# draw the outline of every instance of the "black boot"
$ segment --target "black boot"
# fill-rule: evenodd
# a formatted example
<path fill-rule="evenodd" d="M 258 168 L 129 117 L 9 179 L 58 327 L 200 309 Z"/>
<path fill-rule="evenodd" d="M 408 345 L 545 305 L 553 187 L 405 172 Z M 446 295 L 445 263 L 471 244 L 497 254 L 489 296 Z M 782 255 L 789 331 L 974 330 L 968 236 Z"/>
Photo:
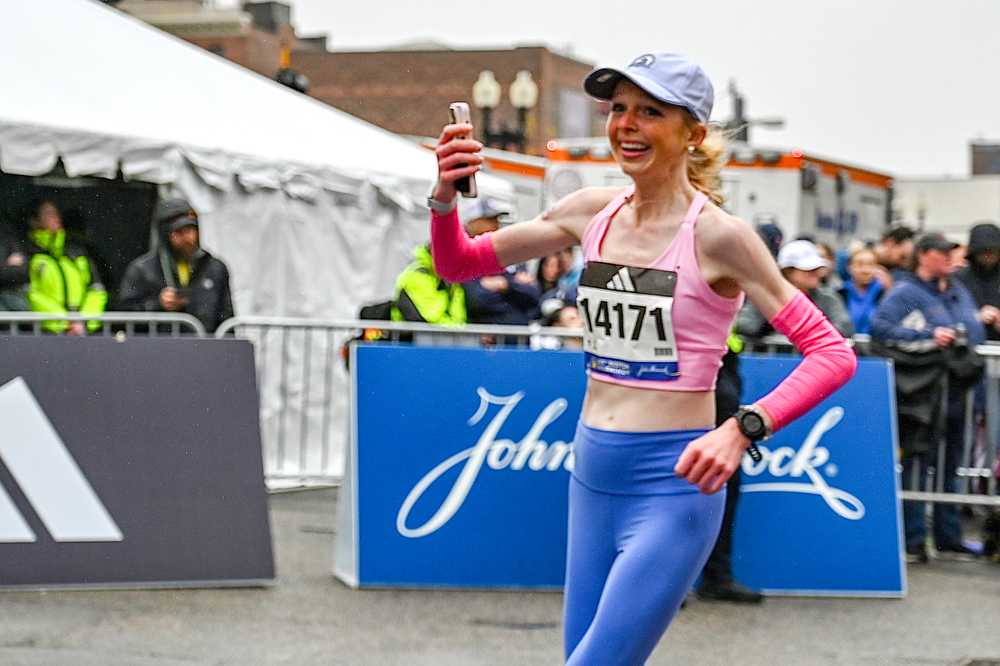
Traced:
<path fill-rule="evenodd" d="M 757 604 L 763 602 L 763 595 L 734 581 L 730 580 L 721 582 L 713 582 L 705 581 L 697 591 L 698 598 L 702 600 L 715 601 L 723 601 L 736 603 Z"/>

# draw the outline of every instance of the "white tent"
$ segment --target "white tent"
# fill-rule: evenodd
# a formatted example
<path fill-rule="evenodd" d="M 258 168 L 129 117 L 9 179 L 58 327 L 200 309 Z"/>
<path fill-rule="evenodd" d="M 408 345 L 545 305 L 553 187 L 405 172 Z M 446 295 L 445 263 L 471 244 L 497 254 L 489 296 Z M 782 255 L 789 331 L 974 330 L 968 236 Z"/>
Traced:
<path fill-rule="evenodd" d="M 298 93 L 92 0 L 34 0 L 6 3 L 0 29 L 0 56 L 8 65 L 0 97 L 0 172 L 27 175 L 48 174 L 60 157 L 69 176 L 117 176 L 160 184 L 186 196 L 201 215 L 204 244 L 231 266 L 236 313 L 351 318 L 360 302 L 389 295 L 394 275 L 405 265 L 414 245 L 427 237 L 427 216 L 423 203 L 435 172 L 432 154 L 390 133 Z M 510 184 L 482 176 L 480 186 L 494 196 L 512 200 Z"/>
<path fill-rule="evenodd" d="M 60 158 L 69 177 L 92 176 L 147 181 L 188 198 L 200 215 L 203 244 L 230 266 L 236 314 L 353 319 L 361 302 L 390 297 L 395 276 L 408 262 L 414 246 L 428 237 L 428 221 L 424 202 L 436 170 L 431 152 L 186 43 L 92 0 L 18 0 L 5 3 L 0 29 L 0 58 L 6 65 L 0 97 L 0 172 L 32 176 L 49 173 Z M 258 341 L 258 361 L 283 370 L 260 377 L 267 468 L 293 474 L 306 468 L 338 476 L 343 466 L 345 391 L 336 389 L 331 397 L 301 394 L 301 385 L 323 386 L 327 377 L 316 376 L 308 360 L 334 355 L 330 340 L 311 342 L 300 336 L 288 342 Z M 482 175 L 479 186 L 486 194 L 513 201 L 509 183 Z M 332 429 L 319 426 L 329 398 L 335 402 Z M 310 458 L 327 444 L 332 447 L 319 464 Z M 298 432 L 279 432 L 282 423 L 302 424 Z M 338 366 L 334 380 L 343 388 L 344 376 Z"/>

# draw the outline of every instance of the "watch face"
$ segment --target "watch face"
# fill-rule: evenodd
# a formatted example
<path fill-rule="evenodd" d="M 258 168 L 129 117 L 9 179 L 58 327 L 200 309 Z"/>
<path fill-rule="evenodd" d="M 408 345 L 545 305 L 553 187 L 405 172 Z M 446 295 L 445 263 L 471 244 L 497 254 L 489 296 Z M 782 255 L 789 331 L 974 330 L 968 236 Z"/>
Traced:
<path fill-rule="evenodd" d="M 761 416 L 754 412 L 748 411 L 743 414 L 741 420 L 745 434 L 749 437 L 758 437 L 764 434 L 765 427 L 764 422 Z"/>

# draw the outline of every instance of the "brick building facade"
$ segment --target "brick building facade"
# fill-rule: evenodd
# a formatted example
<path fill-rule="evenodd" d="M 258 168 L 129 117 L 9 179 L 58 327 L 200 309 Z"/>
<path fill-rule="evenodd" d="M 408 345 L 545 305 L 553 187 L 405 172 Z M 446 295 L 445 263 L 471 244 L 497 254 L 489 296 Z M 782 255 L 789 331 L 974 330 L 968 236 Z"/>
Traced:
<path fill-rule="evenodd" d="M 450 102 L 464 100 L 472 104 L 472 87 L 482 70 L 491 70 L 504 90 L 501 102 L 492 115 L 493 130 L 505 125 L 513 129 L 517 122 L 517 112 L 509 100 L 509 86 L 519 70 L 528 70 L 539 88 L 538 103 L 528 114 L 526 128 L 528 153 L 543 154 L 547 140 L 560 137 L 603 134 L 603 118 L 596 103 L 583 93 L 582 81 L 592 65 L 555 53 L 542 46 L 526 46 L 503 50 L 452 50 L 440 48 L 416 50 L 345 52 L 293 51 L 292 67 L 306 75 L 311 82 L 310 95 L 390 131 L 406 135 L 437 136 L 448 116 L 447 107 Z M 473 124 L 481 124 L 481 112 L 473 107 Z"/>
<path fill-rule="evenodd" d="M 447 108 L 451 101 L 466 100 L 472 105 L 472 86 L 484 69 L 492 71 L 503 90 L 499 106 L 492 112 L 492 130 L 517 127 L 517 112 L 509 100 L 509 86 L 519 71 L 528 70 L 540 90 L 537 105 L 527 113 L 526 148 L 528 153 L 543 154 L 548 139 L 589 136 L 603 134 L 603 116 L 598 105 L 583 93 L 582 80 L 593 66 L 538 45 L 488 50 L 455 50 L 439 46 L 379 51 L 326 51 L 325 36 L 298 38 L 291 21 L 292 5 L 281 2 L 242 2 L 239 7 L 219 7 L 205 0 L 121 0 L 115 6 L 141 20 L 272 79 L 284 65 L 309 78 L 309 95 L 397 134 L 436 137 L 448 117 Z M 473 107 L 473 123 L 482 126 L 482 113 Z M 282 62 L 282 51 L 291 50 L 291 63 Z"/>
<path fill-rule="evenodd" d="M 281 2 L 244 2 L 240 8 L 217 8 L 200 0 L 122 0 L 116 7 L 162 30 L 243 66 L 269 78 L 274 78 L 282 64 L 282 50 L 300 48 L 313 44 L 313 39 L 300 43 L 291 22 L 291 7 Z"/>

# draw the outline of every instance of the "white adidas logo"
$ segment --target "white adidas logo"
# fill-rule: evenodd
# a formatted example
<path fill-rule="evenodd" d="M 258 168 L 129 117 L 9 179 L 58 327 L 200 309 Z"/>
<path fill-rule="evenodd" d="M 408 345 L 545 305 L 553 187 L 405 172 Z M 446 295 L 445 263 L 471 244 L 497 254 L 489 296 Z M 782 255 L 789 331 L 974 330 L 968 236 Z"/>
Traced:
<path fill-rule="evenodd" d="M 622 267 L 611 280 L 606 285 L 609 289 L 622 291 L 635 292 L 636 290 L 628 270 L 627 267 Z"/>
<path fill-rule="evenodd" d="M 94 491 L 23 379 L 19 377 L 0 387 L 0 422 L 5 423 L 4 432 L 0 437 L 0 458 L 56 542 L 83 542 L 122 541 L 122 533 Z M 0 542 L 34 542 L 38 539 L 5 489 L 0 485 Z"/>

